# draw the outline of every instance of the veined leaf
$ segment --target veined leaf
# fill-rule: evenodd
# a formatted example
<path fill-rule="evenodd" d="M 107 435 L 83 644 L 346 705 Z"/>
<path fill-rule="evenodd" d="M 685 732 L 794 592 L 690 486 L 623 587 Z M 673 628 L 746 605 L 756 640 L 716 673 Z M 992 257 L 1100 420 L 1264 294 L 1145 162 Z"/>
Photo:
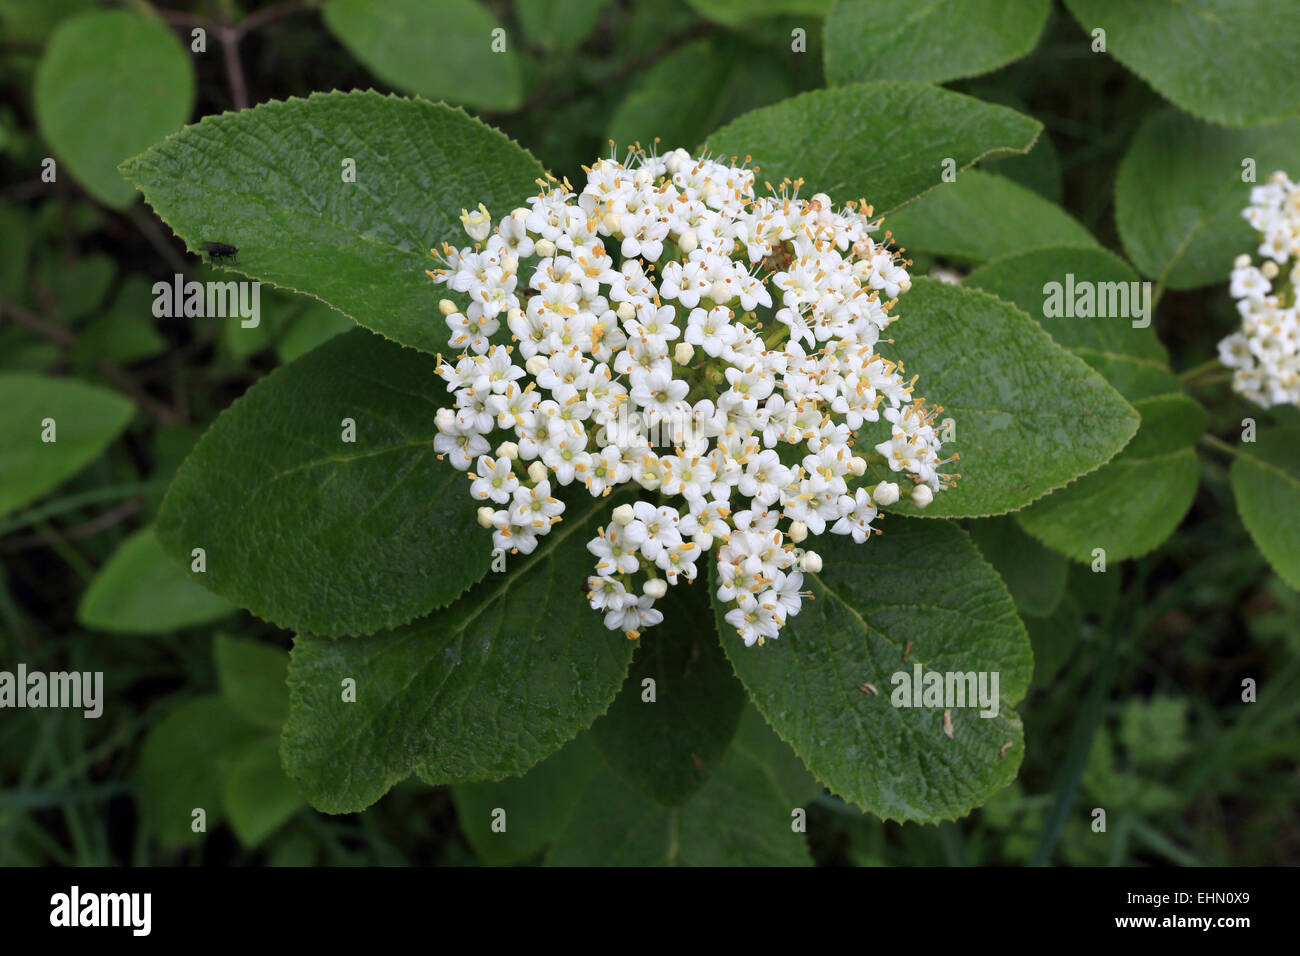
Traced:
<path fill-rule="evenodd" d="M 449 106 L 364 92 L 332 92 L 205 118 L 121 165 L 124 176 L 140 187 L 149 203 L 193 251 L 206 241 L 219 241 L 239 248 L 230 270 L 315 297 L 386 337 L 432 352 L 447 348 L 448 331 L 435 305 L 439 290 L 424 272 L 438 265 L 428 251 L 443 240 L 459 247 L 469 244 L 457 216 L 482 201 L 495 217 L 503 216 L 534 192 L 544 170 L 530 154 L 496 130 Z M 220 229 L 214 228 L 213 209 L 221 208 Z M 345 175 L 355 163 L 355 182 Z"/>
<path fill-rule="evenodd" d="M 222 414 L 177 472 L 161 508 L 156 534 L 166 550 L 203 585 L 279 626 L 335 635 L 364 633 L 401 624 L 455 600 L 488 570 L 491 546 L 478 527 L 465 476 L 434 454 L 435 412 L 447 396 L 432 356 L 404 348 L 355 328 L 264 378 Z M 202 547 L 206 569 L 195 573 L 192 554 Z"/>

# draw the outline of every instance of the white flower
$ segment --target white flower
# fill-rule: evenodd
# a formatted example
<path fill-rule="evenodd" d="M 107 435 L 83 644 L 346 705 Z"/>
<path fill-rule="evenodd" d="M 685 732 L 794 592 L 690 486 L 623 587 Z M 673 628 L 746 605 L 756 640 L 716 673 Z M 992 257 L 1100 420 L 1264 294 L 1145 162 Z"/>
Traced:
<path fill-rule="evenodd" d="M 438 305 L 457 356 L 437 368 L 453 399 L 435 414 L 435 452 L 470 475 L 470 491 L 495 547 L 531 554 L 562 516 L 577 484 L 594 498 L 638 492 L 640 500 L 619 503 L 588 548 L 597 563 L 585 591 L 607 626 L 633 637 L 663 618 L 654 605 L 668 589 L 701 576 L 700 557 L 712 553 L 717 565 L 717 596 L 747 645 L 774 639 L 805 598 L 802 571 L 820 571 L 821 558 L 802 543 L 828 530 L 866 542 L 881 506 L 898 500 L 898 485 L 877 480 L 884 469 L 911 477 L 918 507 L 950 484 L 933 407 L 912 394 L 916 379 L 876 350 L 896 299 L 911 287 L 905 264 L 887 244 L 868 236 L 878 225 L 858 202 L 837 210 L 825 193 L 802 199 L 795 183 L 758 197 L 753 170 L 675 150 L 663 158 L 638 152 L 593 163 L 580 187 L 554 182 L 494 226 L 483 207 L 461 216 L 474 247 L 443 246 L 434 279 L 470 300 L 463 311 L 448 299 Z M 1220 351 L 1244 373 L 1295 355 L 1296 324 L 1274 321 L 1282 308 L 1271 295 L 1281 272 L 1254 268 L 1247 259 L 1233 272 L 1246 330 Z M 1273 256 L 1294 257 L 1283 211 L 1289 187 L 1279 181 L 1259 195 L 1258 229 Z M 511 345 L 493 345 L 504 321 Z"/>
<path fill-rule="evenodd" d="M 1233 371 L 1233 389 L 1265 408 L 1281 404 L 1300 405 L 1300 319 L 1296 307 L 1296 290 L 1300 275 L 1300 188 L 1280 171 L 1251 191 L 1251 204 L 1242 213 L 1260 235 L 1259 254 L 1267 258 L 1261 267 L 1253 266 L 1250 255 L 1243 254 L 1234 261 L 1228 289 L 1235 300 L 1242 318 L 1241 330 L 1223 339 L 1218 347 L 1220 361 Z M 1292 259 L 1298 260 L 1284 280 L 1278 266 Z"/>

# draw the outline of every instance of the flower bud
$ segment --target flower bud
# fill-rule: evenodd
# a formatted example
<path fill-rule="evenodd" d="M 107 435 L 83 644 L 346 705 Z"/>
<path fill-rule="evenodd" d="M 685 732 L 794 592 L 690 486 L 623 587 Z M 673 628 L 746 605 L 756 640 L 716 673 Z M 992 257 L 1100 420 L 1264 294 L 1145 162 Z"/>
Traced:
<path fill-rule="evenodd" d="M 732 293 L 727 284 L 722 280 L 717 280 L 712 285 L 708 296 L 716 303 L 720 305 L 728 302 L 733 298 Z"/>
<path fill-rule="evenodd" d="M 513 255 L 507 255 L 502 262 L 503 270 L 507 273 L 516 273 L 519 265 L 518 258 Z"/>
<path fill-rule="evenodd" d="M 553 256 L 556 250 L 555 244 L 550 240 L 542 239 L 537 241 L 534 248 L 536 253 L 542 257 L 549 257 Z"/>
<path fill-rule="evenodd" d="M 1251 263 L 1251 258 L 1249 254 L 1243 253 L 1235 258 L 1233 264 L 1235 269 L 1242 269 L 1248 267 Z"/>
<path fill-rule="evenodd" d="M 694 356 L 694 349 L 689 343 L 683 342 L 678 342 L 674 349 L 674 361 L 679 365 L 685 366 L 690 364 Z"/>
<path fill-rule="evenodd" d="M 603 222 L 606 228 L 612 235 L 616 236 L 621 233 L 621 215 L 615 212 L 611 212 L 604 215 Z"/>
<path fill-rule="evenodd" d="M 539 484 L 547 479 L 548 473 L 546 466 L 540 461 L 534 461 L 528 466 L 527 473 L 529 477 L 534 484 Z"/>
<path fill-rule="evenodd" d="M 816 193 L 811 198 L 810 202 L 819 204 L 823 210 L 830 210 L 832 205 L 830 197 L 824 193 Z"/>
<path fill-rule="evenodd" d="M 516 442 L 509 441 L 504 441 L 498 447 L 496 451 L 498 458 L 505 458 L 512 461 L 517 460 L 519 455 L 519 448 Z"/>
<path fill-rule="evenodd" d="M 439 310 L 443 316 L 449 316 L 457 313 L 460 310 L 454 301 L 445 298 L 440 300 L 438 304 Z"/>
<path fill-rule="evenodd" d="M 793 542 L 797 544 L 805 540 L 808 535 L 808 530 L 806 524 L 800 521 L 793 521 L 790 526 L 787 533 L 787 537 Z"/>
<path fill-rule="evenodd" d="M 849 470 L 853 475 L 861 477 L 865 472 L 866 468 L 866 460 L 859 456 L 854 456 L 849 459 L 848 466 Z"/>
<path fill-rule="evenodd" d="M 647 596 L 656 600 L 665 596 L 669 587 L 664 579 L 657 578 L 647 580 L 643 588 L 643 593 Z"/>
<path fill-rule="evenodd" d="M 929 486 L 924 484 L 920 484 L 913 488 L 912 497 L 913 502 L 918 508 L 923 509 L 929 505 L 933 499 L 933 493 Z"/>
<path fill-rule="evenodd" d="M 549 368 L 549 361 L 547 357 L 542 355 L 534 355 L 525 361 L 525 369 L 531 375 L 536 377 Z"/>
<path fill-rule="evenodd" d="M 494 509 L 490 507 L 485 506 L 477 508 L 477 521 L 480 526 L 484 528 L 489 528 L 493 527 L 493 520 L 495 513 Z"/>
<path fill-rule="evenodd" d="M 822 561 L 819 555 L 814 551 L 808 550 L 803 553 L 799 560 L 799 567 L 802 571 L 810 573 L 819 573 L 822 569 Z"/>
<path fill-rule="evenodd" d="M 698 239 L 694 231 L 688 230 L 679 238 L 678 245 L 682 252 L 688 254 L 693 251 L 698 247 Z"/>
<path fill-rule="evenodd" d="M 462 209 L 460 220 L 466 232 L 472 240 L 478 242 L 487 238 L 492 226 L 491 218 L 485 206 L 481 202 L 474 214 Z"/>
<path fill-rule="evenodd" d="M 1262 274 L 1266 279 L 1273 280 L 1279 273 L 1279 266 L 1274 260 L 1266 260 L 1260 268 Z"/>
<path fill-rule="evenodd" d="M 635 317 L 636 313 L 635 306 L 629 301 L 623 301 L 619 306 L 617 310 L 617 314 L 620 319 L 624 321 L 628 321 Z"/>
<path fill-rule="evenodd" d="M 435 414 L 435 424 L 441 432 L 450 432 L 454 430 L 456 425 L 456 414 L 454 409 L 448 407 L 438 408 Z"/>
<path fill-rule="evenodd" d="M 896 483 L 888 482 L 881 482 L 874 490 L 872 495 L 873 499 L 877 505 L 884 506 L 892 505 L 898 501 L 900 497 L 900 491 L 899 487 Z"/>
<path fill-rule="evenodd" d="M 621 526 L 625 526 L 631 523 L 635 518 L 635 511 L 631 504 L 623 504 L 616 507 L 612 513 L 612 518 L 615 523 Z"/>

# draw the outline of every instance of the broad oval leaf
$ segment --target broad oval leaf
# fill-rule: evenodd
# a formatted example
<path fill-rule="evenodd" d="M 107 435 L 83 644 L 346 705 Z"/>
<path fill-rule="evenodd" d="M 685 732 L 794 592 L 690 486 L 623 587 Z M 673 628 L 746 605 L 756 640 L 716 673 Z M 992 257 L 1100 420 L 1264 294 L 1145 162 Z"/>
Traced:
<path fill-rule="evenodd" d="M 664 808 L 610 771 L 597 772 L 586 786 L 563 831 L 558 834 L 545 860 L 548 866 L 807 866 L 811 864 L 806 838 L 791 825 L 795 809 L 802 809 L 817 791 L 805 772 L 800 776 L 797 758 L 760 718 L 743 720 L 734 744 L 711 770 L 707 781 L 684 805 Z"/>
<path fill-rule="evenodd" d="M 1171 535 L 1192 505 L 1201 470 L 1194 446 L 1206 427 L 1206 413 L 1198 403 L 1178 393 L 1136 400 L 1133 404 L 1142 417 L 1142 424 L 1129 446 L 1103 467 L 1016 514 L 1016 519 L 1025 530 L 1056 550 L 1079 562 L 1093 562 L 1101 549 L 1107 562 L 1122 560 L 1148 553 Z"/>
<path fill-rule="evenodd" d="M 1065 594 L 1069 566 L 1064 557 L 1051 551 L 1023 531 L 1011 515 L 971 521 L 968 531 L 981 554 L 995 569 L 1006 585 L 1019 612 L 1023 615 L 1045 616 L 1051 614 Z"/>
<path fill-rule="evenodd" d="M 15 372 L 0 374 L 0 408 L 5 409 L 0 421 L 0 516 L 39 498 L 90 463 L 121 432 L 133 415 L 134 405 L 114 392 L 73 380 Z"/>
<path fill-rule="evenodd" d="M 1010 304 L 981 291 L 918 278 L 900 300 L 901 320 L 889 328 L 891 358 L 902 360 L 908 372 L 920 375 L 916 392 L 944 408 L 941 418 L 955 422 L 955 441 L 944 446 L 944 454 L 959 453 L 960 463 L 948 469 L 962 474 L 955 487 L 941 492 L 924 512 L 925 516 L 982 517 L 1016 510 L 1103 464 L 1121 450 L 1137 429 L 1138 415 L 1095 371 L 1054 343 L 1038 324 Z M 917 513 L 907 497 L 895 509 Z M 859 434 L 874 436 L 878 433 L 869 427 Z"/>
<path fill-rule="evenodd" d="M 1115 188 L 1116 222 L 1125 249 L 1137 269 L 1172 289 L 1188 289 L 1227 282 L 1236 255 L 1254 251 L 1259 241 L 1241 213 L 1248 204 L 1253 182 L 1264 182 L 1274 171 L 1300 169 L 1300 120 L 1259 129 L 1231 130 L 1203 123 L 1172 109 L 1153 114 L 1139 129 L 1119 167 Z"/>
<path fill-rule="evenodd" d="M 710 618 L 708 590 L 703 582 L 674 586 L 658 604 L 665 620 L 641 636 L 625 684 L 608 712 L 592 726 L 592 738 L 612 770 L 654 801 L 666 806 L 680 805 L 703 785 L 736 733 L 746 695 L 721 650 L 712 628 L 700 626 Z"/>
<path fill-rule="evenodd" d="M 1200 473 L 1194 448 L 1206 419 L 1198 404 L 1182 396 L 1178 380 L 1168 368 L 1167 356 L 1150 323 L 1149 283 L 1140 284 L 1131 269 L 1108 251 L 1092 248 L 1052 248 L 999 259 L 973 272 L 965 281 L 1011 301 L 1035 317 L 1057 342 L 1090 364 L 1136 407 L 1143 419 L 1130 445 L 1108 464 L 1016 515 L 1022 526 L 1054 548 L 1078 560 L 1092 562 L 1095 548 L 1105 549 L 1108 560 L 1122 560 L 1149 552 L 1172 533 L 1191 506 Z"/>
<path fill-rule="evenodd" d="M 1010 708 L 1025 694 L 1033 669 L 1029 641 L 1005 586 L 964 534 L 950 523 L 893 518 L 883 523 L 883 533 L 858 546 L 846 537 L 830 535 L 818 544 L 824 571 L 804 578 L 813 596 L 786 624 L 777 640 L 746 648 L 715 602 L 723 646 L 761 713 L 829 790 L 886 819 L 932 822 L 960 817 L 1014 778 L 1024 749 L 1020 718 Z M 983 717 L 980 706 L 894 707 L 895 674 L 910 686 L 918 664 L 924 673 L 985 675 L 985 689 L 991 699 L 992 674 L 997 674 L 996 716 Z M 952 738 L 944 732 L 944 709 L 950 710 Z"/>
<path fill-rule="evenodd" d="M 435 413 L 447 396 L 432 356 L 402 347 L 355 328 L 264 378 L 222 414 L 179 469 L 164 499 L 156 530 L 163 547 L 202 585 L 281 627 L 333 635 L 356 634 L 399 625 L 455 600 L 488 570 L 491 550 L 478 525 L 464 474 L 439 461 L 434 449 Z M 195 548 L 204 549 L 205 571 L 192 571 Z"/>
<path fill-rule="evenodd" d="M 1066 0 L 1066 5 L 1093 37 L 1079 40 L 1081 44 L 1094 42 L 1096 29 L 1104 30 L 1106 50 L 1168 99 L 1186 111 L 1212 121 L 1237 127 L 1276 121 L 1300 112 L 1300 60 L 1295 56 L 1294 39 L 1300 32 L 1300 5 L 1272 0 L 1147 0 L 1139 5 L 1127 0 Z"/>
<path fill-rule="evenodd" d="M 443 99 L 485 109 L 510 111 L 522 103 L 523 87 L 514 43 L 493 15 L 475 0 L 328 0 L 323 9 L 324 22 L 337 39 L 380 78 L 397 89 L 436 100 Z"/>
<path fill-rule="evenodd" d="M 601 615 L 589 607 L 577 569 L 591 562 L 585 546 L 611 502 L 602 499 L 574 504 L 532 555 L 512 557 L 506 574 L 490 576 L 452 606 L 399 629 L 342 641 L 299 633 L 291 656 L 290 683 L 291 714 L 283 736 L 284 765 L 301 782 L 312 804 L 325 812 L 352 812 L 372 804 L 395 783 L 414 772 L 431 784 L 492 780 L 523 773 L 587 727 L 609 707 L 625 677 L 634 647 L 619 633 L 604 629 Z M 355 702 L 344 700 L 342 681 L 355 680 Z M 474 538 L 488 544 L 480 528 Z"/>
<path fill-rule="evenodd" d="M 922 83 L 908 82 L 873 82 L 810 92 L 747 113 L 709 136 L 707 147 L 716 155 L 748 157 L 760 168 L 758 181 L 778 184 L 783 178 L 802 179 L 801 196 L 823 191 L 838 203 L 864 197 L 877 214 L 886 214 L 941 185 L 946 166 L 959 171 L 986 157 L 1028 152 L 1043 128 L 1037 121 L 1014 111 Z"/>
<path fill-rule="evenodd" d="M 534 192 L 544 169 L 528 152 L 496 130 L 449 106 L 367 92 L 331 93 L 265 104 L 237 113 L 206 117 L 123 164 L 123 172 L 192 251 L 208 240 L 227 243 L 239 249 L 231 270 L 320 299 L 359 323 L 402 343 L 433 352 L 447 348 L 448 332 L 435 306 L 438 289 L 424 272 L 438 265 L 428 251 L 443 240 L 462 247 L 468 242 L 457 216 L 481 202 L 500 218 Z M 355 161 L 355 182 L 345 181 L 349 161 Z"/>
<path fill-rule="evenodd" d="M 280 648 L 252 640 L 217 634 L 214 643 L 214 658 L 222 697 L 238 715 L 248 722 L 271 731 L 280 731 L 288 715 L 288 692 L 287 688 L 288 654 Z"/>
<path fill-rule="evenodd" d="M 456 784 L 450 788 L 461 828 L 480 860 L 488 865 L 507 865 L 525 862 L 540 852 L 558 836 L 570 819 L 583 792 L 596 774 L 608 772 L 588 733 L 583 733 L 521 776 L 494 782 Z M 504 831 L 493 827 L 498 811 L 504 811 L 506 824 Z"/>
<path fill-rule="evenodd" d="M 126 539 L 93 578 L 78 607 L 78 619 L 85 626 L 104 631 L 120 633 L 164 633 L 218 620 L 235 612 L 234 605 L 195 583 L 166 554 L 157 540 L 152 527 L 146 527 Z"/>
<path fill-rule="evenodd" d="M 125 208 L 134 200 L 134 188 L 117 172 L 117 164 L 175 130 L 189 118 L 195 100 L 195 75 L 191 60 L 168 26 L 156 17 L 124 11 L 93 11 L 65 20 L 51 38 L 36 72 L 34 92 L 35 115 L 42 134 L 69 171 L 95 198 L 112 207 Z"/>
<path fill-rule="evenodd" d="M 1087 230 L 1064 210 L 1030 190 L 1002 176 L 969 169 L 892 216 L 885 222 L 896 242 L 909 253 L 924 252 L 959 262 L 974 264 L 1041 247 L 1068 244 L 1087 244 L 1095 242 Z"/>
<path fill-rule="evenodd" d="M 904 5 L 892 0 L 838 0 L 825 20 L 824 65 L 828 83 L 833 85 L 879 79 L 913 80 L 937 83 L 986 73 L 1027 55 L 1034 48 L 1051 8 L 1050 0 L 940 0 Z"/>
<path fill-rule="evenodd" d="M 1255 443 L 1238 445 L 1236 458 L 1230 469 L 1230 480 L 1240 515 L 1257 546 L 1281 577 L 1293 588 L 1300 590 L 1300 428 L 1293 427 L 1260 432 Z"/>
<path fill-rule="evenodd" d="M 222 785 L 222 803 L 232 829 L 242 845 L 249 848 L 256 847 L 282 826 L 306 804 L 294 781 L 287 776 L 280 765 L 278 739 L 272 734 L 249 742 L 223 761 Z"/>

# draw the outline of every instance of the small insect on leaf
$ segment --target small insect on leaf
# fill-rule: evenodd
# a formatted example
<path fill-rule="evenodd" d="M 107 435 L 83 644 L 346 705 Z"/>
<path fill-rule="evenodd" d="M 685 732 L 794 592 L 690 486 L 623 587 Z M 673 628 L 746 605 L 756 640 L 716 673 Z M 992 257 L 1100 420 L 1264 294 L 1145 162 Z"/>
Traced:
<path fill-rule="evenodd" d="M 236 246 L 225 243 L 217 242 L 205 242 L 200 244 L 199 248 L 208 255 L 210 263 L 219 259 L 231 259 L 237 254 L 238 250 Z"/>
<path fill-rule="evenodd" d="M 954 735 L 953 723 L 952 722 L 951 710 L 945 710 L 943 713 L 943 733 L 950 739 L 952 739 Z"/>
<path fill-rule="evenodd" d="M 877 688 L 872 684 L 868 682 L 857 684 L 857 688 L 865 694 L 873 696 L 878 694 Z"/>

